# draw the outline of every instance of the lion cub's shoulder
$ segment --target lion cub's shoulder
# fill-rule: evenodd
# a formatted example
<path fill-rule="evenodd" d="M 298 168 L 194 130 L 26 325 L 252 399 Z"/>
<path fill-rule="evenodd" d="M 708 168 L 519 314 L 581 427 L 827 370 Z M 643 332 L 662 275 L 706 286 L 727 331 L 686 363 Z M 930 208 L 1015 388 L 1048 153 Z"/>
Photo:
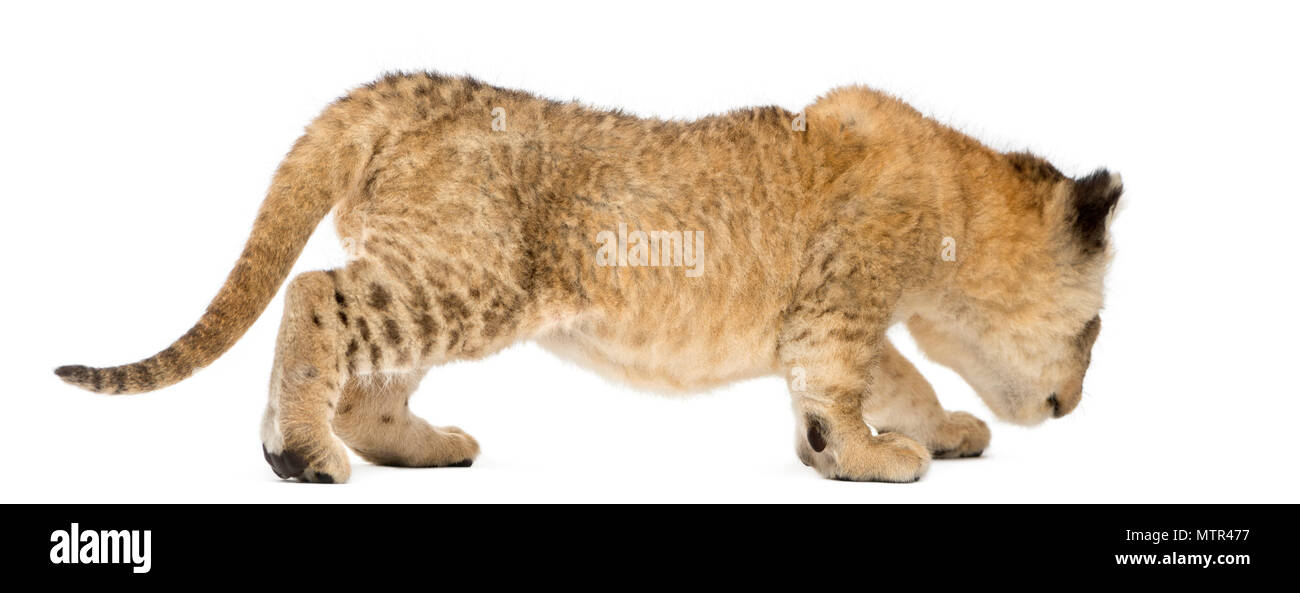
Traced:
<path fill-rule="evenodd" d="M 912 150 L 930 145 L 945 154 L 954 149 L 960 152 L 991 152 L 976 140 L 925 115 L 904 101 L 890 94 L 863 85 L 852 85 L 837 88 L 825 94 L 807 108 L 809 122 L 820 122 L 820 129 L 831 132 L 831 137 L 822 140 L 841 143 L 851 140 L 877 145 L 897 143 L 906 144 Z"/>

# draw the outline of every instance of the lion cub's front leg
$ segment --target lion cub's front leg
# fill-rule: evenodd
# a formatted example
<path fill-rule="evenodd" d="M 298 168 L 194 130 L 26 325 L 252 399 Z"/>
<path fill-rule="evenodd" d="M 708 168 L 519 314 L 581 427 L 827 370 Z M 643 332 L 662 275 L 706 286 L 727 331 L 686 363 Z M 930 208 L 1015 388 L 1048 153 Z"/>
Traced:
<path fill-rule="evenodd" d="M 973 457 L 980 455 L 989 444 L 990 431 L 984 422 L 965 412 L 950 412 L 942 408 L 932 387 L 914 366 L 886 340 L 883 344 L 881 355 L 872 380 L 872 394 L 862 403 L 863 419 L 881 432 L 896 432 L 905 434 L 925 444 L 935 458 Z"/>
<path fill-rule="evenodd" d="M 796 451 L 800 459 L 826 477 L 854 481 L 910 482 L 918 480 L 929 467 L 930 454 L 924 445 L 901 433 L 874 435 L 862 416 L 862 399 L 872 397 L 872 368 L 881 354 L 888 309 L 883 302 L 861 302 L 862 287 L 845 284 L 831 273 L 830 278 L 793 305 L 784 321 L 778 351 L 779 359 L 789 378 L 796 417 Z M 869 275 L 839 274 L 839 278 Z"/>
<path fill-rule="evenodd" d="M 918 480 L 928 468 L 930 454 L 924 445 L 901 433 L 886 433 L 876 436 L 862 419 L 861 402 L 870 389 L 866 375 L 867 365 L 822 360 L 791 368 L 791 389 L 796 417 L 796 451 L 800 459 L 827 478 L 860 481 L 909 482 Z"/>

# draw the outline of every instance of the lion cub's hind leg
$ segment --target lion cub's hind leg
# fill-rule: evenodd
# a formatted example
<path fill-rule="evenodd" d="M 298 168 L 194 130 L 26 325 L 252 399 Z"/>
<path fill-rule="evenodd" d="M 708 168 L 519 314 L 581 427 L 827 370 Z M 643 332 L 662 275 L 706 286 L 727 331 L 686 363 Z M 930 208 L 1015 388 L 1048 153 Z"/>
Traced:
<path fill-rule="evenodd" d="M 346 451 L 331 432 L 331 421 L 341 389 L 342 378 L 340 338 L 342 327 L 334 312 L 335 281 L 327 272 L 308 272 L 295 278 L 286 289 L 285 310 L 279 332 L 270 388 L 270 397 L 262 428 L 263 453 L 267 461 L 278 476 L 285 479 L 297 478 L 303 481 L 329 483 L 346 481 L 350 475 L 350 465 Z"/>
<path fill-rule="evenodd" d="M 423 370 L 408 373 L 363 375 L 349 380 L 345 386 L 334 416 L 333 427 L 340 438 L 361 457 L 375 464 L 408 467 L 469 467 L 480 451 L 476 440 L 457 427 L 435 427 L 412 413 L 409 407 L 409 399 L 423 376 Z"/>
<path fill-rule="evenodd" d="M 986 424 L 971 414 L 944 410 L 940 404 L 931 385 L 920 373 L 892 344 L 885 341 L 872 381 L 873 391 L 863 402 L 863 419 L 882 433 L 895 432 L 904 434 L 925 444 L 935 458 L 975 457 L 980 455 L 990 442 L 990 432 Z"/>
<path fill-rule="evenodd" d="M 399 243 L 378 241 L 367 246 L 368 258 L 353 261 L 344 269 L 302 274 L 289 284 L 278 342 L 269 403 L 261 434 L 267 460 L 278 476 L 312 482 L 343 482 L 351 473 L 345 444 L 377 464 L 416 466 L 468 465 L 479 451 L 476 441 L 456 428 L 436 428 L 411 414 L 405 403 L 428 368 L 453 360 L 477 359 L 492 354 L 536 331 L 538 299 L 512 281 L 499 279 L 479 262 L 447 263 L 436 258 L 417 259 L 414 251 L 390 247 Z"/>

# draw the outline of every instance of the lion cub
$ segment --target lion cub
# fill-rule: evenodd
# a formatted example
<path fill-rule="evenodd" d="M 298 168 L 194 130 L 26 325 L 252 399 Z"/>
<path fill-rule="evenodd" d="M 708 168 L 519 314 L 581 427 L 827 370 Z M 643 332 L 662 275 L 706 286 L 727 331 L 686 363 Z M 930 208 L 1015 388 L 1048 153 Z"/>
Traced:
<path fill-rule="evenodd" d="M 835 90 L 797 114 L 775 107 L 743 109 L 690 122 L 638 118 L 491 86 L 469 78 L 420 73 L 389 75 L 335 101 L 307 128 L 278 169 L 242 256 L 198 323 L 164 351 L 137 363 L 107 368 L 64 366 L 55 371 L 66 382 L 101 393 L 134 394 L 175 384 L 228 351 L 268 305 L 318 222 L 330 211 L 353 258 L 344 268 L 300 274 L 289 283 L 262 436 L 265 457 L 277 475 L 309 482 L 344 482 L 351 473 L 345 445 L 373 463 L 403 466 L 469 466 L 479 453 L 479 443 L 457 427 L 435 427 L 410 412 L 406 402 L 430 368 L 450 360 L 483 358 L 517 341 L 530 339 L 606 375 L 656 390 L 695 390 L 758 375 L 781 374 L 790 379 L 798 458 L 827 478 L 905 483 L 922 477 L 932 457 L 979 456 L 991 438 L 985 423 L 966 413 L 943 410 L 930 385 L 885 337 L 892 323 L 905 323 L 927 355 L 961 373 L 998 417 L 1023 425 L 1065 415 L 1077 406 L 1099 324 L 1109 219 L 1122 190 L 1119 178 L 1103 170 L 1074 180 L 1032 154 L 1002 154 L 926 117 L 894 98 L 859 86 Z"/>

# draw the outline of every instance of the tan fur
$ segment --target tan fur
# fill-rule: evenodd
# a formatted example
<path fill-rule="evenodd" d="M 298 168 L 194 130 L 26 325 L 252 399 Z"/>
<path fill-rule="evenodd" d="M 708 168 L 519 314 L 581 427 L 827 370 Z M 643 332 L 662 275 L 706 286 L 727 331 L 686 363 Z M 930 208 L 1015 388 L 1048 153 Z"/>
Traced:
<path fill-rule="evenodd" d="M 825 476 L 853 480 L 913 481 L 923 475 L 932 457 L 977 456 L 990 442 L 986 425 L 967 413 L 943 411 L 928 383 L 883 336 L 890 325 L 904 321 L 926 353 L 964 375 L 999 417 L 1028 424 L 1078 404 L 1089 349 L 1096 335 L 1107 249 L 1089 234 L 1090 211 L 1080 192 L 1118 194 L 1118 185 L 1071 180 L 1031 155 L 997 153 L 878 92 L 855 86 L 834 91 L 798 114 L 774 107 L 748 109 L 689 122 L 643 119 L 547 100 L 461 78 L 414 74 L 389 76 L 342 97 L 314 121 L 281 166 L 240 263 L 199 323 L 171 348 L 138 364 L 112 368 L 62 367 L 59 376 L 84 388 L 117 393 L 148 391 L 181 380 L 228 349 L 266 306 L 316 223 L 333 206 L 337 229 L 355 259 L 343 269 L 303 274 L 289 284 L 262 437 L 268 460 L 279 475 L 311 481 L 345 481 L 351 473 L 343 443 L 375 463 L 422 466 L 468 465 L 480 451 L 477 442 L 456 428 L 435 428 L 410 414 L 406 401 L 428 369 L 450 360 L 479 358 L 529 338 L 610 377 L 647 388 L 674 391 L 703 389 L 743 378 L 781 373 L 791 379 L 799 457 Z M 702 231 L 698 277 L 681 267 L 598 266 L 598 235 L 621 225 L 636 230 Z M 949 237 L 956 258 L 942 257 Z"/>

